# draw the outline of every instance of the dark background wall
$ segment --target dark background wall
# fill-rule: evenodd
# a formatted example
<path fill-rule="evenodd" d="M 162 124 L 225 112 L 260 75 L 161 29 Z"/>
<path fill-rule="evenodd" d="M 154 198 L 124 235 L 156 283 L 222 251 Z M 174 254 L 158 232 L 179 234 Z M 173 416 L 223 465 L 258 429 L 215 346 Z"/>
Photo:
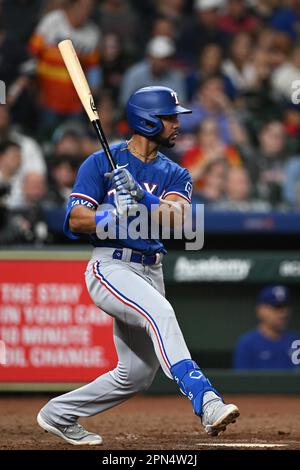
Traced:
<path fill-rule="evenodd" d="M 186 284 L 167 284 L 167 296 L 174 308 L 179 322 L 194 357 L 203 367 L 214 368 L 231 368 L 234 348 L 238 337 L 256 326 L 255 301 L 258 290 L 263 286 L 261 284 L 233 283 L 200 283 Z M 290 328 L 300 331 L 300 290 L 298 285 L 291 285 L 292 303 L 292 314 L 290 320 Z"/>

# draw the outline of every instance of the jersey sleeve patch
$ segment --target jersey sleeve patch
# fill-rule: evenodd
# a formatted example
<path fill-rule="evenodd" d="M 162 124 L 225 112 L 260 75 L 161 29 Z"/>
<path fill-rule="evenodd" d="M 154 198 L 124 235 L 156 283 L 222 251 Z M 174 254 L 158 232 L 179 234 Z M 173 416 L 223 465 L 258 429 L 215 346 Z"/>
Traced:
<path fill-rule="evenodd" d="M 98 203 L 92 198 L 83 194 L 73 193 L 72 193 L 69 200 L 66 212 L 63 229 L 64 232 L 67 237 L 74 240 L 80 238 L 80 234 L 75 233 L 70 230 L 69 224 L 69 220 L 72 209 L 76 206 L 82 205 L 92 210 L 96 210 Z"/>
<path fill-rule="evenodd" d="M 177 195 L 181 197 L 187 201 L 187 202 L 191 203 L 192 193 L 192 182 L 191 177 L 189 173 L 186 169 L 179 167 L 179 171 L 175 174 L 162 197 L 164 199 L 169 195 Z"/>
<path fill-rule="evenodd" d="M 99 204 L 95 199 L 90 196 L 80 193 L 74 192 L 69 196 L 72 198 L 72 207 L 74 207 L 74 205 L 84 205 L 90 208 L 95 209 L 96 209 Z"/>
<path fill-rule="evenodd" d="M 176 195 L 181 197 L 188 202 L 191 203 L 191 199 L 189 198 L 185 195 L 179 192 L 175 191 L 169 191 L 163 195 L 162 199 L 165 199 L 167 196 L 172 195 Z"/>

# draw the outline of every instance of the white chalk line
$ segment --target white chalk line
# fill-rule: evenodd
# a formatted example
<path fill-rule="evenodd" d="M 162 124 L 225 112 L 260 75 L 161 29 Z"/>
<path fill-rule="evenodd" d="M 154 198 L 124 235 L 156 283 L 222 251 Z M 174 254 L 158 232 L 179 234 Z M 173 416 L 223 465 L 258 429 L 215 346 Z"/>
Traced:
<path fill-rule="evenodd" d="M 219 447 L 236 447 L 257 448 L 267 448 L 282 447 L 286 447 L 289 445 L 287 444 L 278 444 L 268 443 L 270 444 L 264 443 L 209 443 L 205 442 L 207 443 L 199 443 L 195 444 L 198 446 Z"/>

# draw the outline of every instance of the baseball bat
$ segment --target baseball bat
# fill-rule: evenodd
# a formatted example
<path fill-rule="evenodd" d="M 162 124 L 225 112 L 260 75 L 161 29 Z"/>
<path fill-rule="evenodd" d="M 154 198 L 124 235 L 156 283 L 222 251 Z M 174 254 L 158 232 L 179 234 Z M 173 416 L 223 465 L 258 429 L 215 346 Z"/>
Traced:
<path fill-rule="evenodd" d="M 105 135 L 98 114 L 91 91 L 86 78 L 71 40 L 67 39 L 59 42 L 58 47 L 63 58 L 64 62 L 77 93 L 86 112 L 95 130 L 106 156 L 110 163 L 112 169 L 117 169 L 114 161 Z"/>

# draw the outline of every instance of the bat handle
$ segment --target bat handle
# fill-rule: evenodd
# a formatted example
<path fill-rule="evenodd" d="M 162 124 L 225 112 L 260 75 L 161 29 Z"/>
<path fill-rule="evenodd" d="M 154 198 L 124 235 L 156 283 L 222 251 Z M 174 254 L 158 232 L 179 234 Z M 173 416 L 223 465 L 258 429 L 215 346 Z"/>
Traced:
<path fill-rule="evenodd" d="M 92 121 L 93 126 L 97 134 L 102 146 L 105 153 L 108 159 L 113 170 L 116 169 L 116 166 L 111 153 L 107 140 L 99 119 L 97 119 Z"/>

